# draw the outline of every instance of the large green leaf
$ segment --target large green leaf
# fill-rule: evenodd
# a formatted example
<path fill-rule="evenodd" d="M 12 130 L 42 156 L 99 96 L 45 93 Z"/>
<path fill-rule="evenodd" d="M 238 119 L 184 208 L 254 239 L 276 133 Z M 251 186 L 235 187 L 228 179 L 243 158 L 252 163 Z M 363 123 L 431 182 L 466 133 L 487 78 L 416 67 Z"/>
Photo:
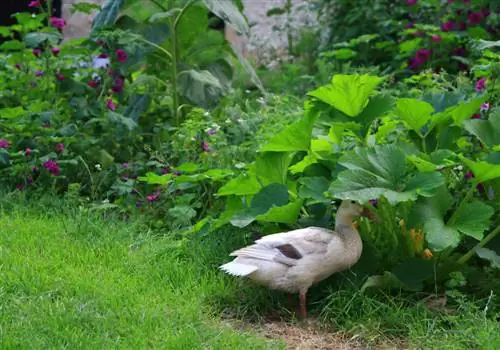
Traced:
<path fill-rule="evenodd" d="M 281 207 L 286 205 L 289 199 L 288 190 L 285 185 L 277 184 L 271 184 L 262 188 L 252 199 L 250 207 L 244 209 L 233 216 L 231 220 L 231 224 L 238 227 L 244 227 L 250 224 L 259 216 L 265 214 L 274 207 Z M 276 216 L 283 216 L 283 211 L 271 213 Z"/>
<path fill-rule="evenodd" d="M 108 111 L 108 118 L 110 122 L 115 123 L 116 123 L 125 127 L 130 131 L 136 128 L 137 127 L 137 123 L 132 119 L 121 114 L 112 111 Z"/>
<path fill-rule="evenodd" d="M 225 22 L 233 27 L 237 30 L 238 34 L 249 35 L 249 27 L 243 15 L 235 4 L 232 0 L 203 0 L 203 1 L 210 11 L 216 15 L 220 18 Z"/>
<path fill-rule="evenodd" d="M 182 17 L 180 19 L 176 30 L 179 46 L 181 52 L 181 57 L 183 56 L 182 52 L 187 51 L 194 41 L 200 36 L 204 36 L 208 26 L 208 10 L 201 4 L 194 4 L 182 13 Z"/>
<path fill-rule="evenodd" d="M 328 201 L 324 193 L 328 191 L 329 184 L 328 180 L 324 177 L 304 177 L 298 180 L 302 185 L 299 190 L 299 196 L 302 198 L 310 198 L 318 202 L 324 202 Z"/>
<path fill-rule="evenodd" d="M 128 107 L 124 113 L 126 117 L 131 119 L 137 123 L 142 114 L 146 112 L 149 107 L 150 101 L 150 97 L 146 94 L 142 95 L 138 94 L 133 94 L 129 99 Z"/>
<path fill-rule="evenodd" d="M 490 261 L 492 266 L 498 268 L 500 268 L 500 255 L 499 255 L 494 251 L 490 249 L 486 248 L 479 248 L 476 250 L 476 254 L 481 258 Z"/>
<path fill-rule="evenodd" d="M 201 106 L 205 108 L 209 108 L 215 105 L 219 101 L 223 94 L 224 90 L 218 79 L 207 70 L 198 71 L 193 69 L 180 72 L 178 79 L 180 95 L 187 97 L 190 101 L 198 106 Z"/>
<path fill-rule="evenodd" d="M 58 44 L 62 40 L 62 35 L 58 31 L 54 30 L 49 32 L 35 32 L 29 33 L 24 37 L 24 41 L 28 47 L 32 48 L 39 47 L 42 43 L 47 42 L 47 44 L 54 46 Z"/>
<path fill-rule="evenodd" d="M 429 103 L 415 99 L 409 98 L 399 98 L 396 104 L 396 109 L 395 114 L 400 118 L 406 123 L 408 127 L 416 132 L 422 136 L 421 130 L 423 126 L 427 124 L 430 119 L 434 109 Z"/>
<path fill-rule="evenodd" d="M 303 118 L 299 121 L 290 125 L 276 135 L 266 144 L 261 148 L 260 152 L 282 152 L 305 151 L 309 150 L 311 141 L 311 135 L 314 123 L 317 117 L 317 113 L 312 111 L 306 111 Z"/>
<path fill-rule="evenodd" d="M 258 155 L 255 165 L 257 178 L 261 184 L 261 185 L 265 186 L 271 184 L 271 183 L 286 184 L 288 168 L 291 160 L 291 154 L 287 152 L 266 152 Z"/>
<path fill-rule="evenodd" d="M 256 216 L 256 221 L 279 223 L 292 224 L 296 223 L 302 206 L 302 200 L 298 200 L 287 204 L 283 206 L 276 206 L 271 208 L 264 214 Z"/>
<path fill-rule="evenodd" d="M 459 157 L 474 174 L 474 176 L 471 180 L 479 183 L 487 181 L 498 178 L 500 178 L 500 164 L 493 164 L 486 161 L 473 161 L 462 156 Z"/>
<path fill-rule="evenodd" d="M 307 94 L 317 99 L 330 105 L 349 116 L 354 117 L 360 114 L 367 105 L 369 101 L 370 96 L 376 88 L 384 79 L 380 77 L 367 75 L 344 75 L 338 74 L 333 76 L 331 83 L 329 85 L 323 86 Z"/>
<path fill-rule="evenodd" d="M 108 27 L 113 25 L 118 17 L 120 10 L 124 3 L 124 0 L 106 0 L 102 7 L 101 11 L 97 15 L 93 20 L 91 32 L 93 33 L 98 30 L 102 28 Z"/>
<path fill-rule="evenodd" d="M 485 231 L 489 225 L 489 220 L 494 212 L 493 208 L 481 202 L 477 201 L 463 204 L 458 210 L 453 219 L 445 220 L 449 211 L 452 209 L 454 200 L 448 190 L 443 186 L 439 190 L 436 196 L 421 200 L 415 206 L 411 215 L 416 218 L 415 222 L 419 222 L 422 226 L 424 230 L 426 239 L 431 249 L 437 251 L 455 247 L 459 244 L 462 234 L 472 237 L 478 240 L 482 239 Z"/>
<path fill-rule="evenodd" d="M 473 114 L 477 112 L 481 106 L 487 99 L 487 94 L 476 98 L 469 101 L 462 101 L 458 104 L 447 108 L 442 112 L 434 114 L 431 119 L 430 128 L 432 129 L 434 126 L 442 124 L 452 119 L 455 125 L 461 126 L 463 122 L 470 118 Z"/>
<path fill-rule="evenodd" d="M 490 148 L 495 146 L 500 145 L 500 108 L 498 108 L 490 115 L 488 120 L 473 119 L 467 120 L 463 122 L 464 128 L 470 133 L 477 137 L 479 140 Z"/>
<path fill-rule="evenodd" d="M 444 182 L 443 176 L 438 172 L 408 174 L 405 170 L 405 153 L 395 145 L 383 145 L 372 148 L 358 148 L 343 155 L 339 160 L 339 164 L 348 169 L 340 172 L 336 180 L 330 185 L 329 192 L 332 196 L 342 199 L 352 199 L 364 202 L 384 196 L 391 203 L 395 203 L 414 200 L 419 196 L 432 196 L 435 192 Z"/>
<path fill-rule="evenodd" d="M 222 187 L 221 187 L 217 193 L 218 196 L 226 196 L 235 195 L 239 196 L 256 194 L 261 188 L 254 171 L 249 171 L 248 173 L 244 173 L 235 178 L 231 180 Z"/>

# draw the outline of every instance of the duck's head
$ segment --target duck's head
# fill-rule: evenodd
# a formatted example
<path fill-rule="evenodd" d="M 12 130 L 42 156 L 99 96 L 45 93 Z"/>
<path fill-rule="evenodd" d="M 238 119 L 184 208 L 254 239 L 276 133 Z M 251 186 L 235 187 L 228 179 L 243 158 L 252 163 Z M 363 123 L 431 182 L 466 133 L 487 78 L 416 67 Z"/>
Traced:
<path fill-rule="evenodd" d="M 343 200 L 340 205 L 337 212 L 337 218 L 343 221 L 347 221 L 351 222 L 354 217 L 363 216 L 368 218 L 372 220 L 376 219 L 373 213 L 369 209 L 364 207 L 355 200 Z"/>

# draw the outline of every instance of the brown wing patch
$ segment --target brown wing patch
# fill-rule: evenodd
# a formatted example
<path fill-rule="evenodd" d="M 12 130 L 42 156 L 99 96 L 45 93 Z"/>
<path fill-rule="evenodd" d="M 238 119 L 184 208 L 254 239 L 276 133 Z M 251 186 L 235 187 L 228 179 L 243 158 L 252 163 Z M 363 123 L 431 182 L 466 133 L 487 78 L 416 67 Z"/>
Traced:
<path fill-rule="evenodd" d="M 282 244 L 284 245 L 276 246 L 276 247 L 282 254 L 289 258 L 297 260 L 302 258 L 302 255 L 293 245 L 289 244 Z"/>

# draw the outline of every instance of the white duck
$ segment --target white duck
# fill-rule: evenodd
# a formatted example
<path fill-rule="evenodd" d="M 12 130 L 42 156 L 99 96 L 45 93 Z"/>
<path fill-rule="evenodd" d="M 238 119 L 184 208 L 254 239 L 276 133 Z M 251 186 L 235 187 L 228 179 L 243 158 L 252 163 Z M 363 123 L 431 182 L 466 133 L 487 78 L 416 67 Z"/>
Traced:
<path fill-rule="evenodd" d="M 311 227 L 269 235 L 257 240 L 254 244 L 232 252 L 229 256 L 237 256 L 234 260 L 219 267 L 225 272 L 235 276 L 247 277 L 259 284 L 266 286 L 271 289 L 279 290 L 290 293 L 300 293 L 300 313 L 303 318 L 307 317 L 306 302 L 306 294 L 311 285 L 315 284 L 335 273 L 350 268 L 359 260 L 362 250 L 362 243 L 359 233 L 353 225 L 353 218 L 361 215 L 370 217 L 370 213 L 355 201 L 343 200 L 336 214 L 335 231 L 317 227 Z"/>

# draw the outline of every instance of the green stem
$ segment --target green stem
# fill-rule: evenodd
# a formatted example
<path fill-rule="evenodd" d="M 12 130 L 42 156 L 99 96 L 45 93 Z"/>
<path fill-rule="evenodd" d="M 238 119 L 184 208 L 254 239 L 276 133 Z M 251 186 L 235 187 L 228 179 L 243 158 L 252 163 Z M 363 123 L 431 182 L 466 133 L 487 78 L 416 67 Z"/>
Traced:
<path fill-rule="evenodd" d="M 427 153 L 427 148 L 425 136 L 421 136 L 421 141 L 422 151 L 425 153 Z"/>
<path fill-rule="evenodd" d="M 466 262 L 476 253 L 477 249 L 481 248 L 493 239 L 496 235 L 500 233 L 500 225 L 499 225 L 485 237 L 475 246 L 471 249 L 465 254 L 457 260 L 457 263 L 462 264 Z"/>

